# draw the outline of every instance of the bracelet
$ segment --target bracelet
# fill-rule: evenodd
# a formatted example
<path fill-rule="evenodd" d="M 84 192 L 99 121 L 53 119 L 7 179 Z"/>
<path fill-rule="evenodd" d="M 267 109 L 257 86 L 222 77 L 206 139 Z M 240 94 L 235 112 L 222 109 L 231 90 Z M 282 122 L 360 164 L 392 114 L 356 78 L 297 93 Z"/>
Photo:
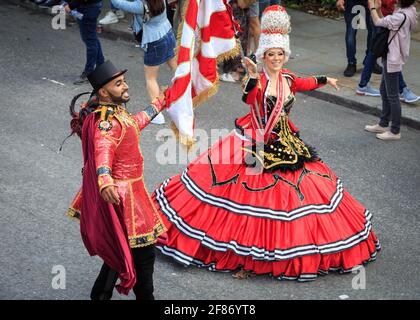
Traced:
<path fill-rule="evenodd" d="M 369 10 L 371 11 L 376 10 L 376 8 L 374 7 Z"/>
<path fill-rule="evenodd" d="M 102 166 L 102 167 L 97 168 L 97 171 L 96 172 L 98 176 L 101 175 L 108 174 L 106 175 L 111 175 L 111 169 L 107 168 L 109 167 Z"/>

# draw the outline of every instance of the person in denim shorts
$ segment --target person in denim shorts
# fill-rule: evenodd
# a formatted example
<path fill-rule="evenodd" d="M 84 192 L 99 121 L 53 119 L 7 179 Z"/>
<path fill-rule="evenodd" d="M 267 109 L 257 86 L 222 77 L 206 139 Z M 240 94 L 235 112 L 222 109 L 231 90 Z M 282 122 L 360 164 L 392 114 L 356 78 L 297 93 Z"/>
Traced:
<path fill-rule="evenodd" d="M 253 37 L 254 48 L 254 52 L 257 50 L 259 42 L 260 34 L 260 29 L 259 8 L 259 0 L 256 0 L 249 8 L 249 29 L 250 33 Z"/>
<path fill-rule="evenodd" d="M 172 71 L 175 71 L 177 65 L 174 51 L 176 42 L 172 27 L 167 17 L 165 0 L 136 0 L 132 1 L 122 0 L 111 0 L 114 7 L 134 14 L 133 30 L 136 34 L 142 31 L 142 36 L 140 45 L 144 52 L 144 67 L 147 90 L 151 101 L 158 97 L 160 92 L 159 85 L 157 80 L 159 72 L 160 66 L 165 63 L 169 65 Z M 166 121 L 161 113 L 152 122 L 156 124 L 162 124 Z M 145 6 L 149 8 L 145 11 Z"/>

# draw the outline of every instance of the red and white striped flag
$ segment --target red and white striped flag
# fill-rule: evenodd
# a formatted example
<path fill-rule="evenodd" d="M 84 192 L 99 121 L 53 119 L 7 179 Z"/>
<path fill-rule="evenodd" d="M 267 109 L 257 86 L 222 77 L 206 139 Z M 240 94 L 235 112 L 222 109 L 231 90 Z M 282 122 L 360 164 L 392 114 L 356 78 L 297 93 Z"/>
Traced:
<path fill-rule="evenodd" d="M 240 54 L 240 49 L 235 37 L 235 30 L 238 26 L 233 19 L 231 8 L 227 0 L 184 0 L 183 19 L 178 32 L 177 63 L 178 65 L 171 85 L 166 96 L 169 107 L 168 112 L 175 126 L 174 130 L 179 133 L 178 139 L 189 148 L 193 144 L 194 126 L 194 108 L 217 92 L 218 77 L 217 72 L 217 63 Z"/>

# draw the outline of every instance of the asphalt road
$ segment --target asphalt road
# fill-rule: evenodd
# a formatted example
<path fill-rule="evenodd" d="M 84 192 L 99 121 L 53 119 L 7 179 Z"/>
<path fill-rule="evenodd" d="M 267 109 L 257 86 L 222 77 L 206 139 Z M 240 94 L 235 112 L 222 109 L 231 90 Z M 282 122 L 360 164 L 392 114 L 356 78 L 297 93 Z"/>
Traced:
<path fill-rule="evenodd" d="M 89 257 L 81 241 L 78 223 L 66 217 L 65 212 L 81 183 L 80 170 L 82 166 L 81 143 L 77 137 L 69 139 L 61 153 L 57 153 L 60 143 L 69 131 L 68 105 L 74 95 L 90 87 L 72 85 L 73 79 L 82 71 L 85 53 L 76 25 L 64 30 L 52 30 L 50 16 L 36 14 L 0 1 L 0 111 L 0 130 L 1 134 L 0 155 L 0 299 L 88 299 L 91 286 L 101 266 L 101 259 Z M 377 260 L 366 267 L 366 289 L 355 290 L 352 286 L 353 274 L 343 275 L 331 274 L 310 283 L 282 282 L 263 276 L 242 280 L 233 279 L 230 273 L 218 273 L 192 268 L 186 268 L 158 254 L 155 271 L 156 299 L 346 299 L 420 299 L 420 280 L 418 268 L 420 261 L 420 235 L 418 231 L 420 219 L 420 132 L 406 127 L 402 128 L 402 140 L 398 142 L 382 142 L 363 130 L 363 125 L 376 122 L 375 117 L 318 100 L 299 94 L 291 117 L 301 129 L 302 136 L 317 148 L 324 161 L 340 176 L 346 188 L 374 214 L 374 229 L 383 246 Z M 233 129 L 233 120 L 247 112 L 247 107 L 240 101 L 241 91 L 237 85 L 222 83 L 218 94 L 197 110 L 198 128 L 208 131 L 215 128 L 229 130 Z M 131 43 L 101 39 L 105 56 L 117 65 L 128 69 L 127 77 L 132 99 L 128 105 L 131 112 L 140 111 L 147 103 L 142 63 L 142 52 Z M 185 167 L 184 163 L 160 165 L 155 152 L 164 143 L 162 137 L 168 127 L 151 125 L 143 131 L 141 145 L 145 159 L 145 176 L 150 191 L 166 178 L 179 172 Z M 66 289 L 53 289 L 53 266 L 62 265 L 66 271 Z M 160 80 L 162 84 L 169 83 L 170 71 L 164 66 Z M 133 295 L 124 298 L 115 293 L 114 299 L 132 299 Z"/>

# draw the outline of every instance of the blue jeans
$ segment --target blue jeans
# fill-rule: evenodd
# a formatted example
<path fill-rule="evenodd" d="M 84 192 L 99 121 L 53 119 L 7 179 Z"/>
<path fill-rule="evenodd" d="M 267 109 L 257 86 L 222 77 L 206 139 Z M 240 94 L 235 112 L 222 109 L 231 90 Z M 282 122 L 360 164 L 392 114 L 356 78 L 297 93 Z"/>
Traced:
<path fill-rule="evenodd" d="M 369 52 L 367 56 L 365 58 L 364 64 L 364 68 L 362 72 L 361 79 L 359 85 L 361 87 L 365 87 L 371 79 L 372 71 L 376 59 L 372 52 Z M 399 72 L 398 79 L 399 91 L 400 95 L 402 93 L 404 88 L 407 87 L 407 86 L 404 80 L 402 72 Z"/>
<path fill-rule="evenodd" d="M 359 14 L 362 18 L 362 20 L 364 16 L 366 20 L 366 25 L 368 33 L 366 55 L 368 54 L 370 46 L 372 36 L 373 32 L 373 25 L 369 9 L 367 5 L 367 1 L 346 0 L 345 3 L 345 9 L 344 16 L 346 24 L 346 34 L 345 38 L 346 44 L 346 52 L 348 63 L 353 64 L 357 64 L 356 53 L 356 42 L 357 28 L 353 28 L 352 23 Z M 355 10 L 355 13 L 352 13 L 352 9 L 356 6 L 361 6 L 365 9 L 360 12 L 360 10 Z"/>
<path fill-rule="evenodd" d="M 97 20 L 100 14 L 102 6 L 102 2 L 94 4 L 89 4 L 81 5 L 77 10 L 84 15 L 82 20 L 78 20 L 80 32 L 81 37 L 86 47 L 86 62 L 84 70 L 84 73 L 87 74 L 91 73 L 95 68 L 95 67 L 104 63 L 104 58 L 100 42 L 97 35 L 96 30 L 97 24 Z"/>
<path fill-rule="evenodd" d="M 259 18 L 261 19 L 262 14 L 265 9 L 269 6 L 274 5 L 281 5 L 281 0 L 259 0 Z"/>

